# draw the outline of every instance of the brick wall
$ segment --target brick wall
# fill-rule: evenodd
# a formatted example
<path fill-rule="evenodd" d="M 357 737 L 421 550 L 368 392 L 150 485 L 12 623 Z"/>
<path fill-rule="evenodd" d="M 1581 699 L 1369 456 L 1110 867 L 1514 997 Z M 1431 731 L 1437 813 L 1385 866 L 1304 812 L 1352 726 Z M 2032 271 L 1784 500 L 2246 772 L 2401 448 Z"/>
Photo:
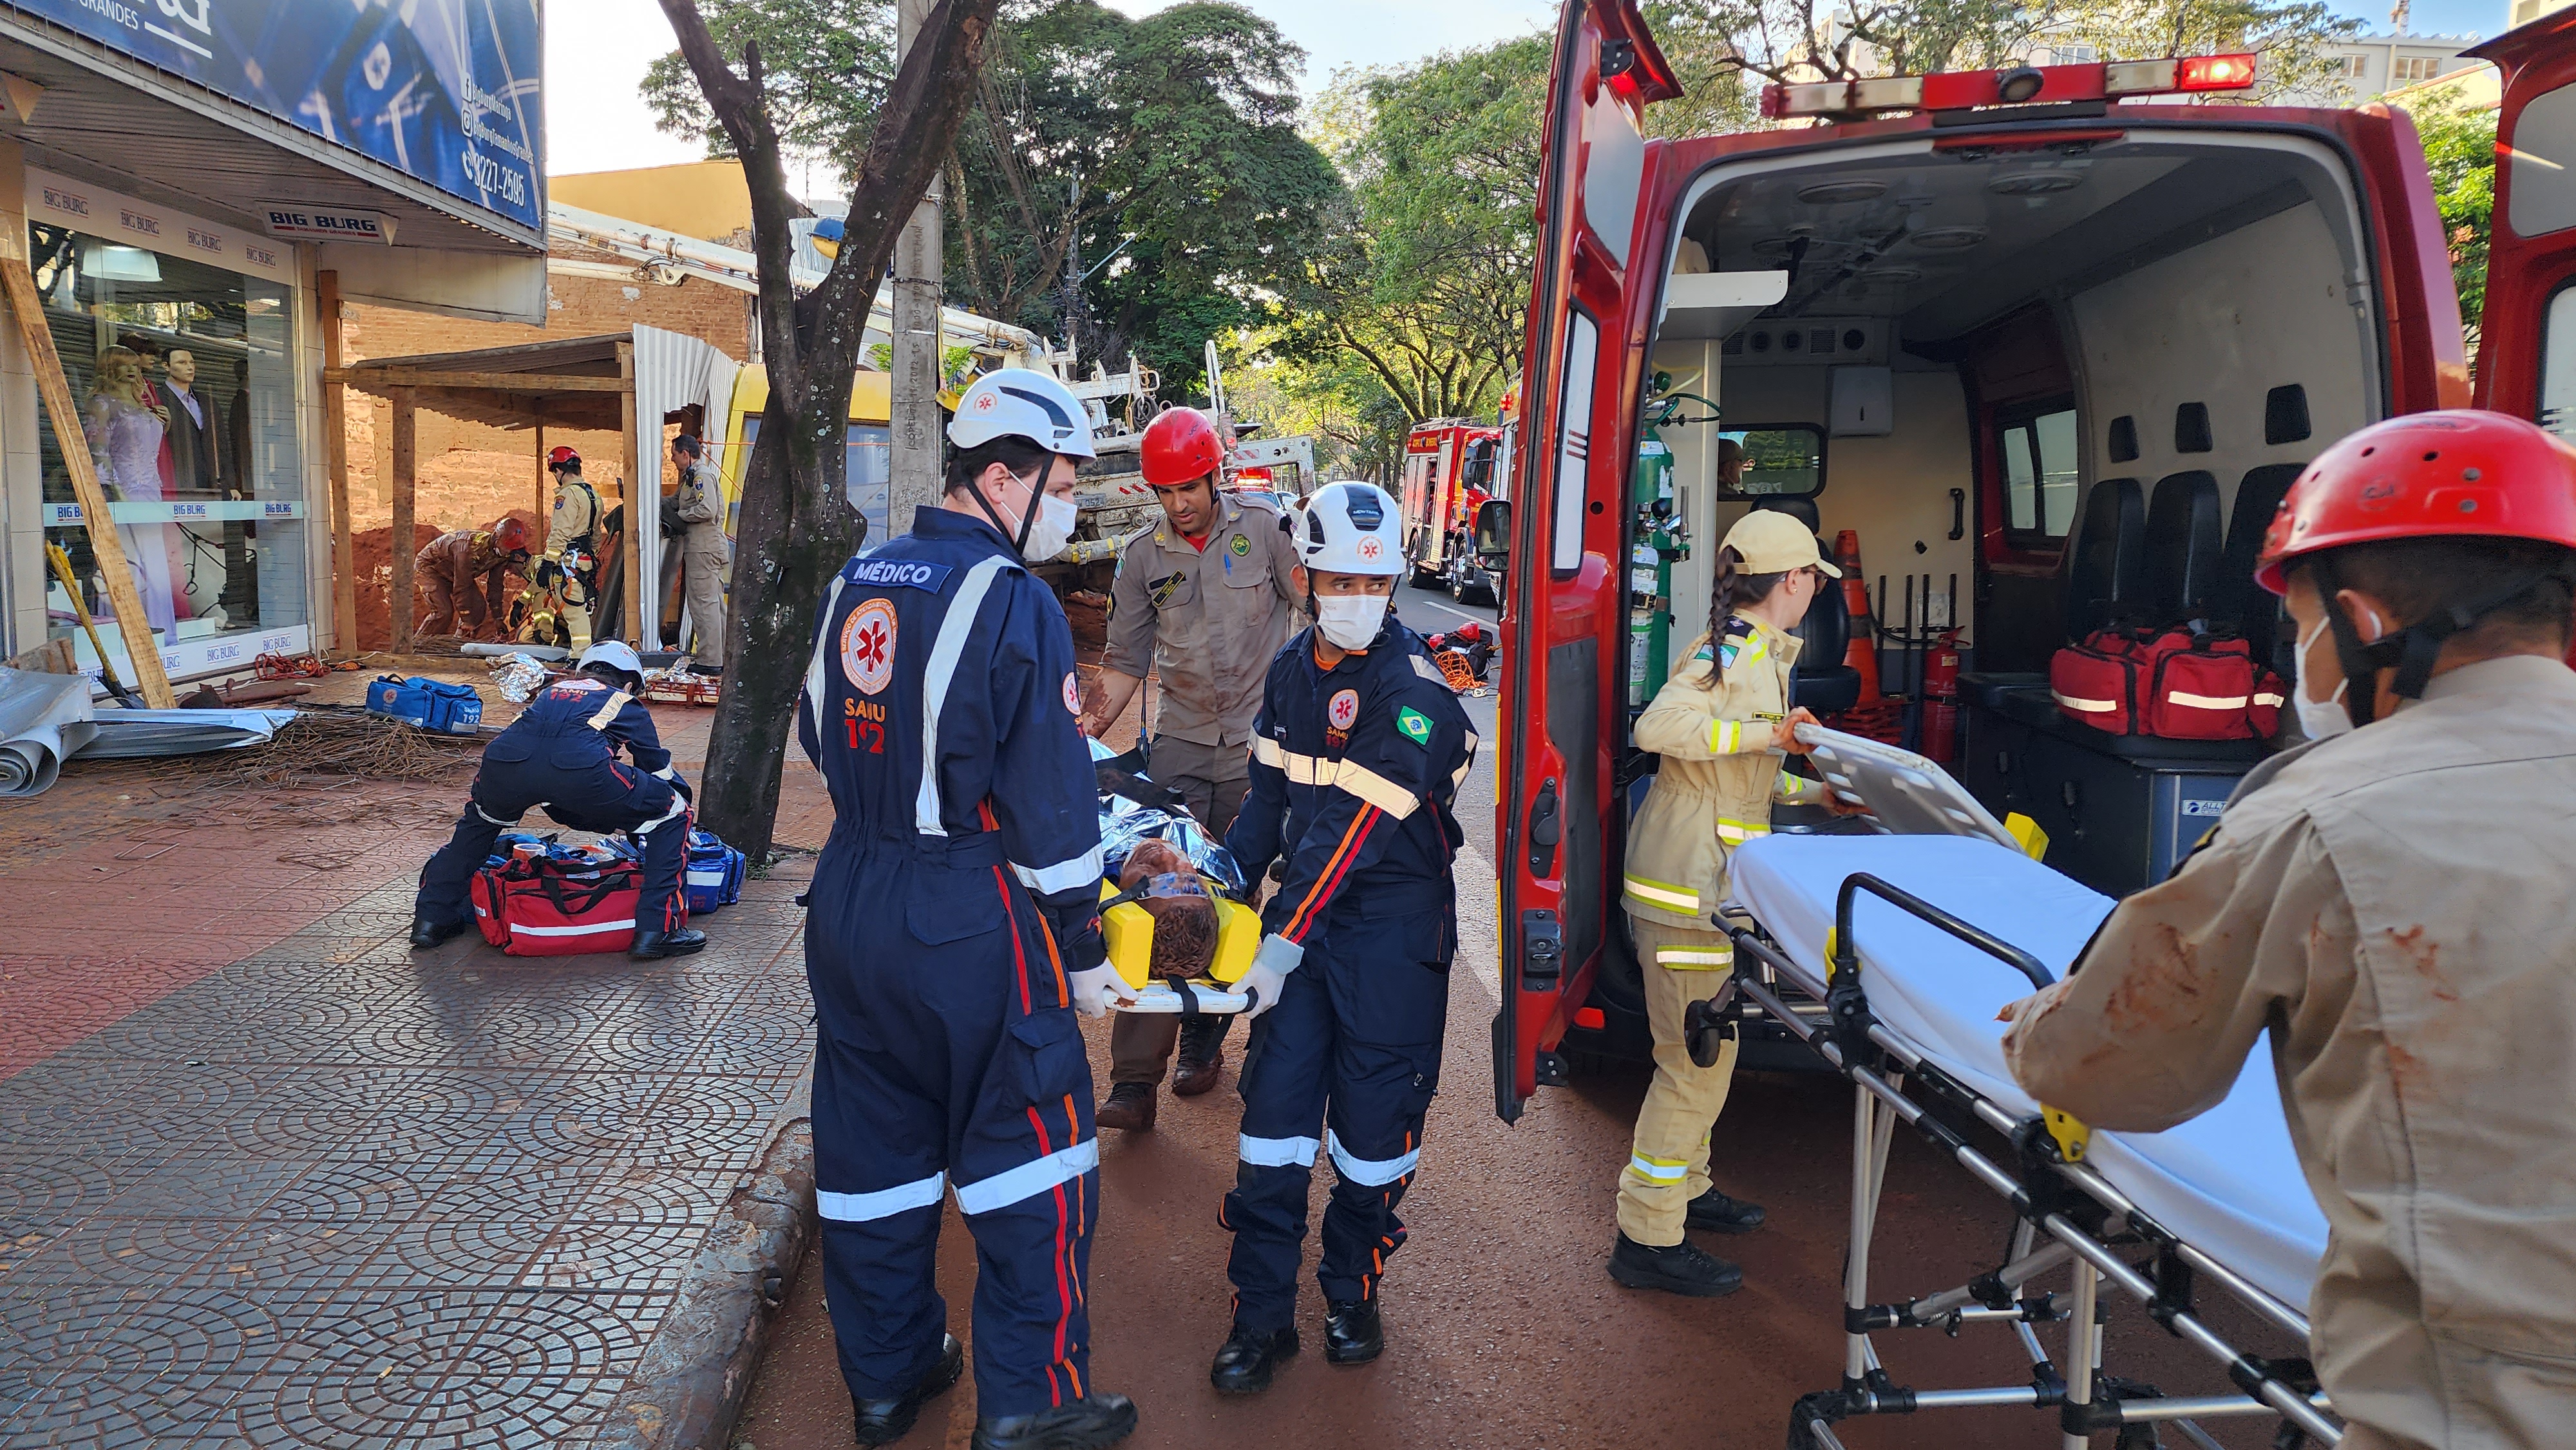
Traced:
<path fill-rule="evenodd" d="M 351 304 L 346 309 L 345 338 L 348 361 L 496 347 L 621 331 L 639 323 L 699 337 L 741 362 L 750 358 L 751 296 L 692 276 L 675 285 L 550 272 L 547 327 L 466 320 L 398 309 Z M 488 523 L 510 508 L 543 512 L 551 506 L 532 428 L 509 429 L 453 419 L 424 408 L 417 414 L 417 519 L 442 530 Z M 361 531 L 391 524 L 391 402 L 352 391 L 347 426 L 353 527 Z M 548 426 L 545 442 L 574 446 L 587 461 L 585 475 L 613 504 L 622 460 L 616 433 Z M 611 254 L 559 240 L 550 255 L 568 260 L 622 267 L 628 264 Z M 662 452 L 663 487 L 677 487 L 665 448 Z"/>

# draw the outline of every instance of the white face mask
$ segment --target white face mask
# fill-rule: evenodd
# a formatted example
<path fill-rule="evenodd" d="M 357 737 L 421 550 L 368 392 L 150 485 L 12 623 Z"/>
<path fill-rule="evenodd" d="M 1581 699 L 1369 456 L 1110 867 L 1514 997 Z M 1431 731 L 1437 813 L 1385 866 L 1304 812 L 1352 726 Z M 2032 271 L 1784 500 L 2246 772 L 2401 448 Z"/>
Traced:
<path fill-rule="evenodd" d="M 2330 627 L 2328 621 L 2322 621 L 2297 644 L 2294 665 L 2296 677 L 2292 697 L 2302 734 L 2311 741 L 2322 740 L 2351 731 L 2354 727 L 2343 702 L 2349 683 L 2339 680 L 2332 694 L 2323 702 L 2312 698 L 2309 686 L 2309 657 L 2312 646 Z"/>
<path fill-rule="evenodd" d="M 1034 563 L 1052 559 L 1063 552 L 1071 540 L 1078 516 L 1077 506 L 1071 499 L 1050 495 L 1043 495 L 1039 515 L 1031 524 L 1020 551 L 1026 561 Z"/>
<path fill-rule="evenodd" d="M 1361 650 L 1367 648 L 1377 636 L 1390 602 L 1389 597 L 1378 595 L 1341 595 L 1319 598 L 1316 603 L 1317 626 L 1328 642 L 1343 650 Z"/>

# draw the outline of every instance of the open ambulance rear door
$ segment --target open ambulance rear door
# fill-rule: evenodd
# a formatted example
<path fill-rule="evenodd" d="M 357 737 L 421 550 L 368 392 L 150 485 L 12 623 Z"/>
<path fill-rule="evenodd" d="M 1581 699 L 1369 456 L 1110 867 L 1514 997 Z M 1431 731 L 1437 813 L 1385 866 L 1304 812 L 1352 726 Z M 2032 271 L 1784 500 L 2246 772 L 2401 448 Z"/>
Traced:
<path fill-rule="evenodd" d="M 1514 1121 L 1541 1080 L 1556 1080 L 1554 1049 L 1586 995 L 1610 937 L 1603 853 L 1612 849 L 1613 741 L 1603 739 L 1620 673 L 1616 650 L 1627 610 L 1619 561 L 1626 510 L 1617 508 L 1631 464 L 1642 349 L 1627 334 L 1626 296 L 1631 269 L 1653 267 L 1641 244 L 1639 210 L 1649 154 L 1639 126 L 1646 106 L 1681 93 L 1634 0 L 1566 0 L 1557 36 L 1540 179 L 1539 240 L 1522 375 L 1525 425 L 1512 492 L 1515 544 L 1504 604 L 1510 648 L 1499 701 L 1500 1008 L 1494 1028 L 1497 1112 Z"/>
<path fill-rule="evenodd" d="M 2502 73 L 2493 218 L 2476 387 L 2478 405 L 2532 419 L 2554 432 L 2576 440 L 2576 11 L 2560 11 L 2473 48 L 2465 54 L 2494 62 Z"/>

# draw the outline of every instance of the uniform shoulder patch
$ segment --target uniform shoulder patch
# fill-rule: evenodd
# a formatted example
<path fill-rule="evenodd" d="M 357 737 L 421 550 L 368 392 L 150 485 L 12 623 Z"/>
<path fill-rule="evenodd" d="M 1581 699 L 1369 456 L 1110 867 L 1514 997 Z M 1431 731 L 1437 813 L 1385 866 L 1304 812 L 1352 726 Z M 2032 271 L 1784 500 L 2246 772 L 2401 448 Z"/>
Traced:
<path fill-rule="evenodd" d="M 1235 557 L 1240 558 L 1247 557 L 1251 551 L 1250 541 L 1248 537 L 1238 532 L 1233 538 L 1229 546 L 1230 553 Z"/>
<path fill-rule="evenodd" d="M 1170 599 L 1186 580 L 1187 576 L 1184 572 L 1176 571 L 1168 575 L 1146 582 L 1150 604 L 1158 610 L 1166 607 Z"/>
<path fill-rule="evenodd" d="M 1758 633 L 1752 623 L 1739 616 L 1730 616 L 1717 646 L 1717 656 L 1721 669 L 1732 669 L 1740 661 L 1758 658 L 1762 652 Z"/>
<path fill-rule="evenodd" d="M 907 587 L 932 592 L 939 591 L 952 571 L 951 566 L 920 560 L 885 558 L 859 558 L 850 565 L 847 577 L 852 583 L 882 587 Z"/>
<path fill-rule="evenodd" d="M 1396 713 L 1397 728 L 1418 746 L 1427 748 L 1434 730 L 1433 724 L 1428 716 L 1408 706 L 1400 706 Z"/>
<path fill-rule="evenodd" d="M 891 680 L 898 626 L 896 613 L 890 600 L 873 597 L 863 602 L 845 619 L 840 640 L 840 657 L 846 679 L 863 694 L 874 695 L 882 691 Z"/>

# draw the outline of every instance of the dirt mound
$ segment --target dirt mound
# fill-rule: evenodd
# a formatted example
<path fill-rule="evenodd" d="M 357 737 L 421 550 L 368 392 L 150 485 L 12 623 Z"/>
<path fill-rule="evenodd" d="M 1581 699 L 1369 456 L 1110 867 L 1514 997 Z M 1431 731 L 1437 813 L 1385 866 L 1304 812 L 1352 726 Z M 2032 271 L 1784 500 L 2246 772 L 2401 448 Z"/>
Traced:
<path fill-rule="evenodd" d="M 390 614 L 386 603 L 392 575 L 391 527 L 362 530 L 353 536 L 357 585 L 357 650 L 385 650 L 391 643 Z M 508 509 L 509 516 L 518 518 L 529 531 L 532 552 L 542 552 L 545 523 L 527 507 Z M 413 554 L 446 531 L 428 523 L 415 523 Z M 415 624 L 423 616 L 415 577 Z M 489 525 L 494 520 L 487 518 L 477 527 Z"/>

